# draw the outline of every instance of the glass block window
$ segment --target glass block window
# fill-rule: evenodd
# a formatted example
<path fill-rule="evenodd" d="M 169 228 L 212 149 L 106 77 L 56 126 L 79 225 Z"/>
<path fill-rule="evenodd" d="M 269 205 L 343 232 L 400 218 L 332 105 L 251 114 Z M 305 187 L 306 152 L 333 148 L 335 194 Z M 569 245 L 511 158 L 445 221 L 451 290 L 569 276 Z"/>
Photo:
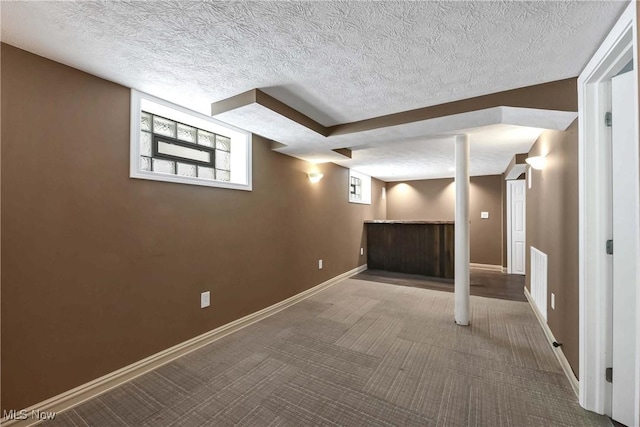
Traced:
<path fill-rule="evenodd" d="M 140 139 L 140 163 L 143 170 L 152 172 L 196 178 L 229 182 L 231 174 L 231 145 L 229 137 L 193 127 L 143 110 L 141 114 Z"/>
<path fill-rule="evenodd" d="M 371 177 L 356 171 L 349 169 L 349 202 L 363 204 L 371 204 Z"/>
<path fill-rule="evenodd" d="M 351 176 L 350 179 L 350 198 L 353 200 L 361 200 L 362 198 L 362 180 L 359 178 L 355 176 Z"/>
<path fill-rule="evenodd" d="M 130 177 L 135 178 L 245 190 L 251 190 L 251 134 L 218 121 L 210 117 L 142 93 L 132 90 L 131 135 L 131 152 Z"/>

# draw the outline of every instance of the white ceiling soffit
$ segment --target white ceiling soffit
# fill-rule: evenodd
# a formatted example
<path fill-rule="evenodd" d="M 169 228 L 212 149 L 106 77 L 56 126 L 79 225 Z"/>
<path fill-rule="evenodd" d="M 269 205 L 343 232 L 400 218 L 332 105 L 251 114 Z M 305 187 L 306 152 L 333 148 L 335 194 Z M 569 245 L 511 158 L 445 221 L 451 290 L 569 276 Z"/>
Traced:
<path fill-rule="evenodd" d="M 216 119 L 238 127 L 242 124 L 244 129 L 286 145 L 277 151 L 303 158 L 305 153 L 318 152 L 328 152 L 335 148 L 354 147 L 364 144 L 381 143 L 431 135 L 452 135 L 466 133 L 470 129 L 499 124 L 508 124 L 527 127 L 535 127 L 554 130 L 565 130 L 577 117 L 577 113 L 573 112 L 511 107 L 497 107 L 446 116 L 357 132 L 325 137 L 303 125 L 257 103 L 253 103 L 228 111 L 213 115 Z"/>
<path fill-rule="evenodd" d="M 505 180 L 514 180 L 519 178 L 522 174 L 526 172 L 526 169 L 527 165 L 525 164 L 515 164 L 509 171 L 505 176 Z"/>
<path fill-rule="evenodd" d="M 220 120 L 233 125 L 243 124 L 246 130 L 286 145 L 275 149 L 280 152 L 312 162 L 324 162 L 331 161 L 360 171 L 382 179 L 391 175 L 374 171 L 390 168 L 405 168 L 406 163 L 396 158 L 405 145 L 411 153 L 411 158 L 424 167 L 440 154 L 431 152 L 432 144 L 424 145 L 421 151 L 415 151 L 416 139 L 433 140 L 443 136 L 469 133 L 477 155 L 471 158 L 473 175 L 480 175 L 489 170 L 493 173 L 502 173 L 515 153 L 528 152 L 542 129 L 564 130 L 577 118 L 577 113 L 571 112 L 508 107 L 497 107 L 359 132 L 326 137 L 257 103 L 253 103 L 213 116 Z M 501 144 L 506 149 L 484 153 L 483 148 L 487 143 L 487 134 L 493 144 Z M 331 150 L 345 147 L 353 150 L 353 158 L 349 160 Z M 381 168 L 368 167 L 364 169 L 364 158 L 375 159 Z M 492 166 L 478 164 L 482 160 L 495 162 Z M 382 168 L 381 152 L 388 155 Z M 452 176 L 452 172 L 440 171 L 436 173 Z M 369 151 L 374 147 L 378 148 L 369 157 Z M 537 128 L 531 133 L 530 128 Z"/>
<path fill-rule="evenodd" d="M 543 131 L 547 129 L 502 123 L 469 128 L 437 137 L 427 136 L 386 143 L 372 143 L 353 148 L 351 159 L 339 158 L 333 162 L 342 166 L 354 169 L 387 182 L 423 179 L 451 178 L 455 175 L 454 134 L 464 133 L 469 135 L 470 149 L 469 172 L 471 176 L 496 175 L 503 174 L 516 153 L 527 153 Z M 575 120 L 576 113 L 566 113 L 562 114 L 573 115 L 573 119 L 568 116 L 567 126 Z M 563 124 L 559 129 L 566 129 Z"/>
<path fill-rule="evenodd" d="M 387 182 L 424 179 L 450 178 L 454 176 L 455 159 L 454 155 L 455 139 L 451 136 L 443 136 L 435 138 L 423 137 L 396 143 L 378 144 L 370 144 L 352 149 L 352 159 L 333 160 L 337 164 L 354 169 Z M 516 153 L 527 153 L 544 129 L 502 124 L 497 124 L 464 130 L 470 137 L 470 157 L 469 168 L 471 176 L 494 175 L 503 173 Z"/>
<path fill-rule="evenodd" d="M 257 87 L 325 126 L 344 123 L 577 76 L 622 11 L 627 2 L 534 1 L 528 2 L 481 1 L 379 2 L 342 1 L 322 2 L 213 2 L 180 1 L 96 2 L 15 1 L 2 3 L 2 41 L 15 46 L 206 114 L 211 103 Z"/>

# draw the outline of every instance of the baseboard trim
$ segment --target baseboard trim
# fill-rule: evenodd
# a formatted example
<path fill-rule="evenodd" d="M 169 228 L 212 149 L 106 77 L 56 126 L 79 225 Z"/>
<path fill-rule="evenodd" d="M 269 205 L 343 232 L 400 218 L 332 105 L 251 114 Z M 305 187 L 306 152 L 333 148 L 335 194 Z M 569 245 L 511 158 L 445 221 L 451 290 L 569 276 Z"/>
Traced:
<path fill-rule="evenodd" d="M 493 271 L 503 272 L 503 267 L 500 265 L 483 264 L 477 263 L 470 263 L 470 268 L 482 270 Z"/>
<path fill-rule="evenodd" d="M 579 399 L 579 381 L 573 372 L 569 363 L 560 347 L 551 347 L 562 368 L 575 394 Z M 527 288 L 525 286 L 524 292 L 527 299 L 547 338 L 550 344 L 556 341 L 555 337 L 534 302 Z"/>
<path fill-rule="evenodd" d="M 316 286 L 273 305 L 224 325 L 127 366 L 25 409 L 26 413 L 30 416 L 33 411 L 60 413 L 99 395 L 135 378 L 239 330 L 275 314 L 336 284 L 342 280 L 357 274 L 368 269 L 366 264 L 334 277 Z M 1 422 L 2 426 L 24 427 L 36 424 L 41 421 L 32 419 L 22 420 L 10 420 L 5 417 Z"/>

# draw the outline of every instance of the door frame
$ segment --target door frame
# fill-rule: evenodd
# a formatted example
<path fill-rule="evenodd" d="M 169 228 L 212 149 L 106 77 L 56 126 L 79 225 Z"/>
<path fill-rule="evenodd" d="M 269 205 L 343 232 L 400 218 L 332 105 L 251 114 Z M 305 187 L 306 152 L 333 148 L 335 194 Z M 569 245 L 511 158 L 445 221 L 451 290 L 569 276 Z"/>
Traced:
<path fill-rule="evenodd" d="M 513 274 L 512 251 L 512 233 L 511 228 L 512 218 L 511 191 L 510 187 L 513 182 L 519 181 L 523 182 L 524 187 L 525 201 L 526 199 L 526 191 L 527 189 L 525 180 L 507 180 L 506 185 L 507 201 L 506 199 L 507 207 L 507 274 Z M 526 249 L 526 225 L 525 227 L 525 251 Z M 526 261 L 526 252 L 524 255 Z M 525 213 L 526 216 L 526 210 Z"/>
<path fill-rule="evenodd" d="M 604 116 L 610 105 L 610 79 L 615 75 L 632 59 L 634 67 L 634 92 L 638 94 L 637 21 L 636 2 L 630 2 L 626 9 L 578 78 L 579 132 L 579 338 L 579 402 L 584 408 L 602 414 L 611 414 L 611 386 L 605 379 L 605 370 L 611 363 L 612 298 L 611 287 L 611 261 L 605 250 L 605 243 L 611 232 L 609 200 L 611 196 L 610 182 L 611 166 L 608 162 L 607 144 L 601 143 L 611 136 L 604 123 Z M 640 425 L 640 376 L 635 377 L 635 423 Z M 635 140 L 639 141 L 638 112 L 638 98 L 636 95 L 633 115 L 635 122 Z M 636 343 L 635 360 L 636 372 L 640 372 L 640 339 Z M 640 316 L 636 317 L 636 330 L 640 332 Z M 634 304 L 640 306 L 640 291 Z"/>

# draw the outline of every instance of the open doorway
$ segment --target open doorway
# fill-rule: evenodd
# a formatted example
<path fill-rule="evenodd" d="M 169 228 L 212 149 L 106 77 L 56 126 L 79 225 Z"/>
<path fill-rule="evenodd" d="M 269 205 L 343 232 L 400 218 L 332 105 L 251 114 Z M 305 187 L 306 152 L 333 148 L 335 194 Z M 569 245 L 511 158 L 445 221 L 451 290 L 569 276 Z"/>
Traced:
<path fill-rule="evenodd" d="M 580 320 L 580 404 L 587 409 L 605 414 L 626 425 L 640 425 L 640 343 L 636 338 L 639 328 L 637 312 L 639 292 L 636 291 L 639 283 L 640 239 L 639 228 L 640 185 L 638 137 L 638 72 L 623 73 L 631 62 L 633 70 L 637 70 L 637 41 L 636 2 L 631 2 L 619 20 L 578 79 L 579 101 L 579 152 Z"/>

